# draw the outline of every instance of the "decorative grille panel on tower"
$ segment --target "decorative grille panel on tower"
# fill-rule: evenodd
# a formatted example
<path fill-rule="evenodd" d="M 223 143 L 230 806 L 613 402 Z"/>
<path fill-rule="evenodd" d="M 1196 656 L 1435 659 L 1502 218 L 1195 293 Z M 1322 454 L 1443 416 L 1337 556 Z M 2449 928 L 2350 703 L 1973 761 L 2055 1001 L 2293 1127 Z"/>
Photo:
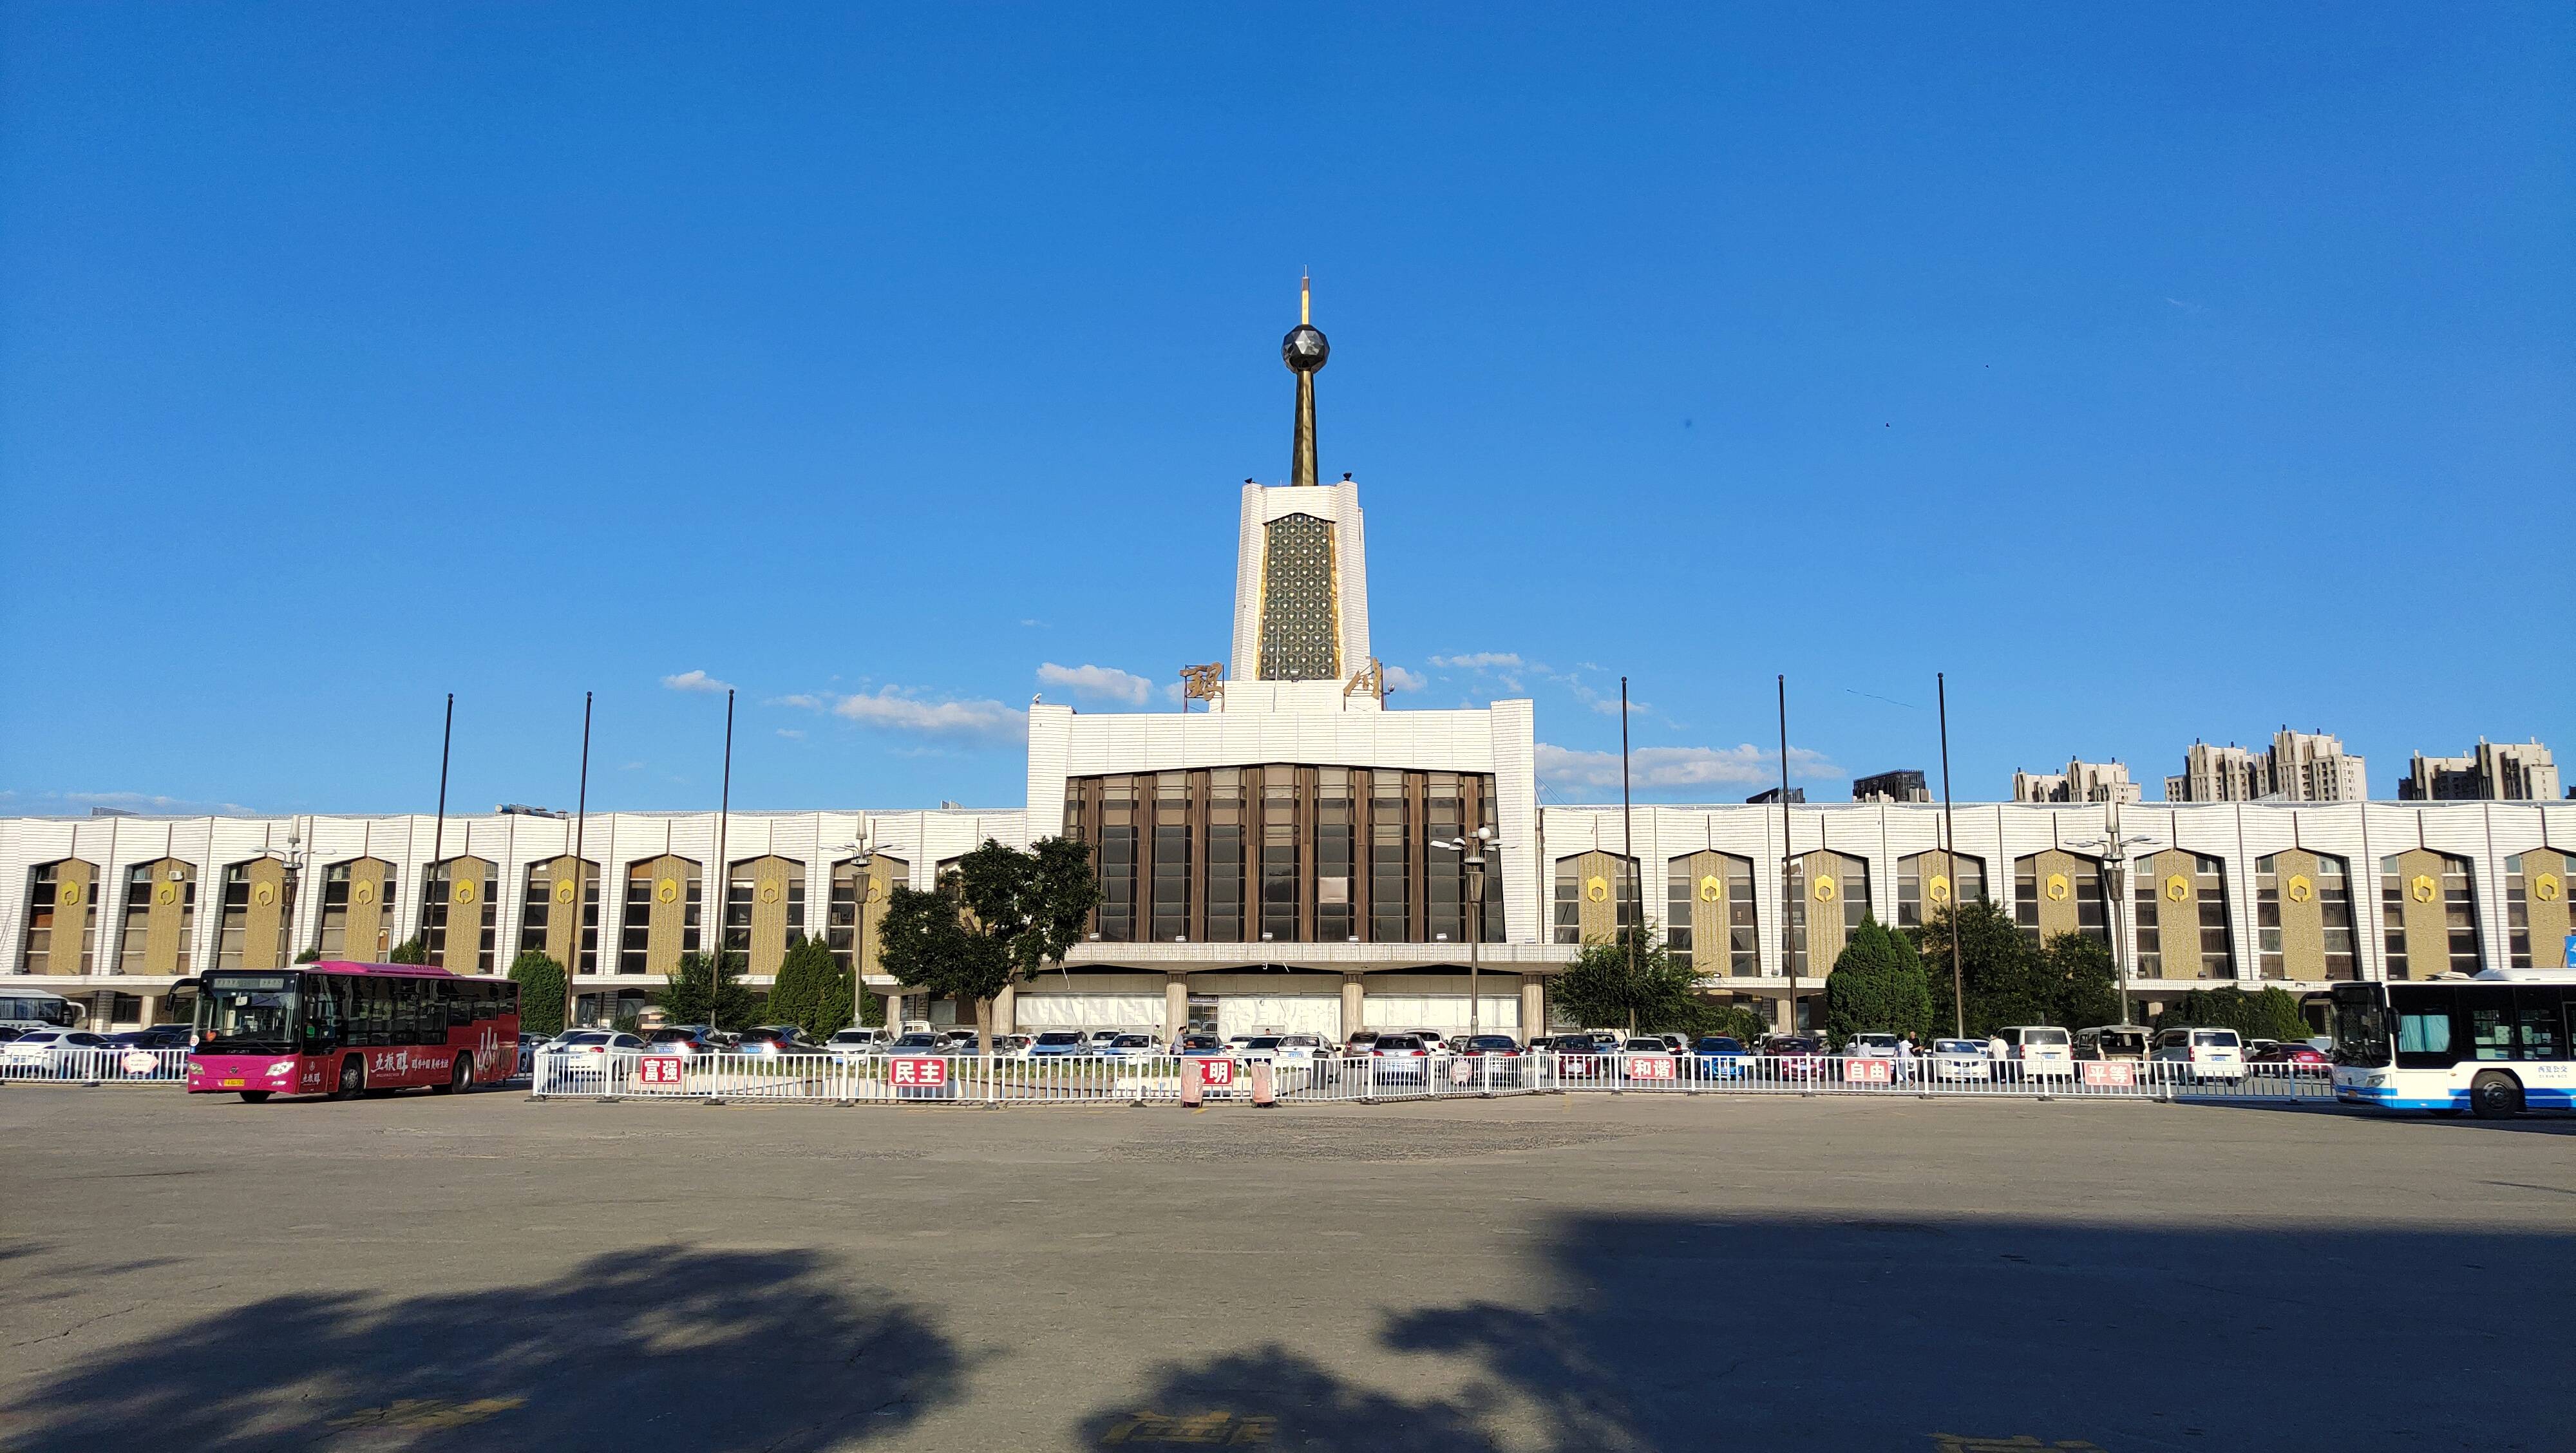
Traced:
<path fill-rule="evenodd" d="M 1338 637 L 1333 526 L 1312 515 L 1290 514 L 1267 523 L 1265 534 L 1261 645 L 1258 679 L 1288 681 L 1339 679 Z"/>

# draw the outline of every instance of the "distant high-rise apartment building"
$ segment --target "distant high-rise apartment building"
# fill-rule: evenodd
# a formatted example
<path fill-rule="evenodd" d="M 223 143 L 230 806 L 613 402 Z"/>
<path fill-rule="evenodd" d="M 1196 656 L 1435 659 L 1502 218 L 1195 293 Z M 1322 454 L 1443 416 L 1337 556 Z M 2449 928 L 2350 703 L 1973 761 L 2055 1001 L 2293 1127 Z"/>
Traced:
<path fill-rule="evenodd" d="M 1775 804 L 1781 801 L 1781 788 L 1769 788 L 1746 798 L 1747 804 Z M 1789 788 L 1787 798 L 1790 803 L 1804 803 L 1806 799 L 1804 788 Z"/>
<path fill-rule="evenodd" d="M 2470 754 L 2454 757 L 2428 757 L 2418 751 L 2412 758 L 2408 776 L 2399 783 L 2399 799 L 2418 801 L 2459 800 L 2548 800 L 2560 797 L 2560 778 L 2549 749 L 2534 739 L 2522 744 L 2492 743 L 2481 737 Z"/>
<path fill-rule="evenodd" d="M 1917 769 L 1897 769 L 1854 779 L 1852 786 L 1852 800 L 1860 802 L 1928 803 L 1932 800 L 1924 771 Z"/>
<path fill-rule="evenodd" d="M 2095 764 L 2072 759 L 2063 773 L 2040 774 L 2016 771 L 2012 796 L 2017 802 L 2038 803 L 2090 802 L 2135 803 L 2142 801 L 2142 789 L 2131 780 L 2126 766 L 2116 761 Z"/>
<path fill-rule="evenodd" d="M 2284 727 L 2262 754 L 2230 744 L 2224 748 L 2197 741 L 2187 750 L 2184 773 L 2165 778 L 2165 798 L 2173 802 L 2253 801 L 2273 798 L 2295 801 L 2366 801 L 2366 765 L 2363 758 L 2345 753 L 2338 738 L 2324 733 L 2296 733 Z"/>

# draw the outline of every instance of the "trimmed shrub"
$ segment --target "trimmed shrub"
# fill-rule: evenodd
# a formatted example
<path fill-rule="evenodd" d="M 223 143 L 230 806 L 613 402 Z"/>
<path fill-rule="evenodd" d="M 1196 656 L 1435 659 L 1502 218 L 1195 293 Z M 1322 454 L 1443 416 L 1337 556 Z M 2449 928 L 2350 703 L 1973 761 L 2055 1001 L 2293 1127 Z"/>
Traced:
<path fill-rule="evenodd" d="M 563 1031 L 566 994 L 566 976 L 563 966 L 541 951 L 529 950 L 520 953 L 509 968 L 507 976 L 520 987 L 520 1017 L 522 1031 L 551 1037 Z"/>

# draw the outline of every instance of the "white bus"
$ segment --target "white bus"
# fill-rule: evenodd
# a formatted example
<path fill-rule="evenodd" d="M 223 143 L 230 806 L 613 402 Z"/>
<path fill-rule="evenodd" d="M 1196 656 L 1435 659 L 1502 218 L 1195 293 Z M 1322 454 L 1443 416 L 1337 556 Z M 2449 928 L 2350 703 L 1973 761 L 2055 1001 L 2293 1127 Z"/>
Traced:
<path fill-rule="evenodd" d="M 86 1016 L 85 1008 L 65 998 L 45 991 L 11 985 L 0 988 L 0 1029 L 24 1032 L 42 1028 L 70 1028 L 78 1026 Z"/>
<path fill-rule="evenodd" d="M 2576 1032 L 2576 970 L 2488 969 L 2474 977 L 2453 976 L 2422 982 L 2339 984 L 2330 991 L 2333 1079 L 2338 1100 L 2389 1109 L 2454 1114 L 2466 1109 L 2481 1118 L 2507 1118 L 2525 1109 L 2576 1109 L 2576 1058 L 2571 1058 L 2571 1032 Z"/>

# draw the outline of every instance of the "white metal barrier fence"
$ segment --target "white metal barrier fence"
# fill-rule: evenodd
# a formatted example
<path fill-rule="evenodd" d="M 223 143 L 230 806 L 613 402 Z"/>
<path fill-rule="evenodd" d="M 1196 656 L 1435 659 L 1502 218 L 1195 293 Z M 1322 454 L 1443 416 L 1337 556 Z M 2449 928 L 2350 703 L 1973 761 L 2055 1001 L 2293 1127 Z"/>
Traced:
<path fill-rule="evenodd" d="M 114 1083 L 184 1083 L 190 1051 L 184 1048 L 101 1047 L 45 1045 L 30 1053 L 10 1054 L 0 1046 L 0 1080 L 100 1085 Z"/>
<path fill-rule="evenodd" d="M 1268 1097 L 1279 1103 L 1361 1102 L 1551 1093 L 1740 1094 L 2080 1099 L 2332 1101 L 2328 1076 L 2257 1065 L 2222 1078 L 2179 1064 L 2100 1060 L 2036 1066 L 1976 1059 L 1611 1053 L 1579 1054 L 1539 1051 L 1518 1055 L 1341 1056 L 1274 1060 L 1163 1055 L 1054 1057 L 754 1055 L 552 1054 L 539 1056 L 530 1088 L 537 1097 L 978 1104 L 1128 1104 L 1253 1101 L 1266 1072 Z"/>

